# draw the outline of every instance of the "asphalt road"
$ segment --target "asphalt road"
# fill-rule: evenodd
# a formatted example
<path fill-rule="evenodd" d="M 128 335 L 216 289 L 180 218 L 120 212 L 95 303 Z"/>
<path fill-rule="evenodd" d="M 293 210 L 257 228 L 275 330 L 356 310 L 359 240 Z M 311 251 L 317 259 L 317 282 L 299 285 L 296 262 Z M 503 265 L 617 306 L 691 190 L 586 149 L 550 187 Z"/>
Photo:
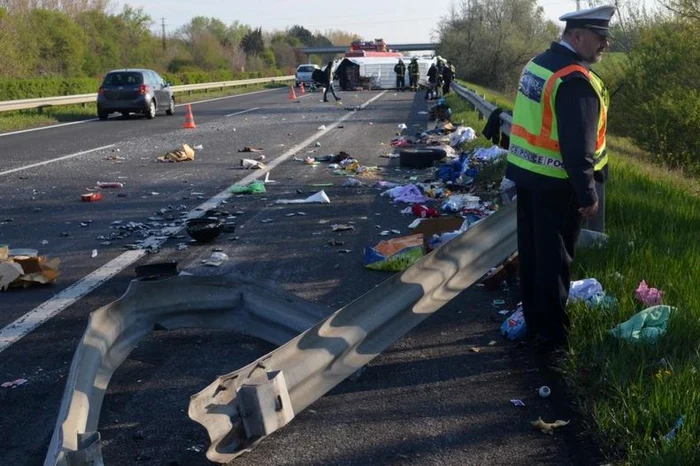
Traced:
<path fill-rule="evenodd" d="M 2 208 L 0 215 L 0 243 L 39 250 L 41 254 L 61 259 L 61 275 L 55 285 L 0 292 L 0 376 L 4 381 L 25 378 L 29 383 L 13 389 L 0 389 L 2 465 L 41 465 L 52 432 L 72 355 L 91 311 L 122 296 L 138 265 L 177 260 L 180 270 L 203 275 L 238 270 L 271 281 L 301 297 L 328 307 L 329 313 L 372 289 L 389 276 L 362 268 L 362 247 L 380 242 L 382 230 L 397 229 L 406 234 L 409 220 L 373 187 L 341 188 L 342 179 L 323 166 L 308 166 L 294 158 L 346 151 L 366 165 L 384 168 L 379 178 L 405 182 L 413 174 L 424 178 L 430 174 L 400 169 L 381 156 L 391 152 L 388 143 L 401 122 L 415 129 L 426 127 L 422 94 L 386 92 L 343 93 L 343 106 L 321 103 L 319 93 L 291 102 L 283 89 L 192 104 L 197 130 L 183 130 L 184 112 L 180 106 L 174 117 L 110 119 L 0 136 Z M 549 420 L 569 414 L 561 396 L 542 401 L 535 392 L 539 385 L 556 381 L 521 350 L 499 337 L 500 317 L 491 303 L 493 299 L 516 300 L 513 289 L 488 292 L 476 287 L 467 291 L 375 359 L 358 379 L 345 381 L 233 465 L 407 464 L 595 464 L 595 454 L 580 455 L 578 434 L 585 426 L 573 424 L 565 433 L 548 436 L 532 429 L 528 422 L 542 416 Z M 189 398 L 217 377 L 238 368 L 274 349 L 270 344 L 226 331 L 157 331 L 145 339 L 118 370 L 110 383 L 99 423 L 106 465 L 205 465 L 206 432 L 185 415 Z M 235 233 L 224 233 L 215 243 L 178 248 L 188 237 L 169 238 L 152 255 L 123 248 L 138 239 L 137 235 L 103 244 L 118 224 L 158 222 L 160 209 L 191 211 L 253 172 L 240 168 L 240 159 L 254 155 L 237 152 L 245 146 L 262 147 L 267 163 L 275 164 L 266 195 L 234 196 L 222 208 L 237 213 Z M 160 163 L 156 157 L 183 144 L 202 145 L 194 162 Z M 104 200 L 93 203 L 80 202 L 80 194 L 100 180 L 124 182 L 124 189 L 106 190 Z M 324 188 L 332 204 L 276 205 L 275 199 L 305 197 L 319 190 L 318 183 L 334 183 Z M 48 307 L 57 315 L 34 328 L 23 315 Z M 230 257 L 219 269 L 203 265 L 216 247 Z M 335 234 L 328 225 L 353 222 L 354 230 Z M 528 406 L 516 409 L 508 400 L 521 398 Z M 328 245 L 329 239 L 344 242 L 341 248 Z M 369 102 L 362 111 L 345 110 Z M 56 295 L 72 297 L 57 303 Z"/>

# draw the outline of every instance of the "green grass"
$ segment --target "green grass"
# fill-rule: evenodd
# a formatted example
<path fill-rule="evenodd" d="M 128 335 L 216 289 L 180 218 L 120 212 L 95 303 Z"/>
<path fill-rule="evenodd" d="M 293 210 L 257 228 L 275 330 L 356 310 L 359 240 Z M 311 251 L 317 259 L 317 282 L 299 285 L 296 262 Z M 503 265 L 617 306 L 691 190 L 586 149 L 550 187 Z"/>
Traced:
<path fill-rule="evenodd" d="M 669 172 L 664 172 L 621 153 L 613 153 L 611 159 L 611 180 L 606 187 L 607 203 L 606 222 L 610 238 L 606 247 L 579 251 L 574 270 L 574 278 L 595 277 L 600 281 L 607 293 L 618 298 L 619 306 L 611 310 L 593 309 L 577 306 L 571 307 L 570 355 L 562 364 L 563 372 L 579 397 L 582 412 L 590 414 L 601 437 L 613 452 L 624 452 L 623 459 L 626 464 L 700 464 L 700 433 L 697 428 L 700 417 L 700 294 L 698 275 L 700 268 L 700 244 L 697 239 L 700 222 L 700 197 L 694 193 L 697 183 Z M 642 279 L 664 291 L 664 303 L 677 307 L 679 311 L 671 320 L 668 333 L 655 345 L 635 345 L 615 340 L 606 332 L 645 307 L 634 298 L 634 291 Z M 667 443 L 661 439 L 681 415 L 687 416 L 675 442 Z M 663 373 L 662 358 L 669 363 L 669 373 Z"/>
<path fill-rule="evenodd" d="M 96 118 L 96 107 L 94 103 L 82 105 L 73 105 L 46 107 L 42 110 L 33 109 L 0 113 L 0 132 L 13 131 L 70 122 Z M 242 94 L 267 89 L 271 89 L 286 86 L 283 84 L 272 83 L 246 86 L 206 92 L 200 91 L 191 94 L 180 92 L 175 94 L 176 104 L 185 103 L 214 98 Z"/>
<path fill-rule="evenodd" d="M 667 171 L 651 163 L 654 158 L 638 148 L 628 139 L 608 135 L 611 179 L 606 185 L 606 218 L 609 241 L 603 248 L 579 249 L 573 270 L 573 279 L 593 277 L 599 280 L 608 294 L 616 298 L 620 305 L 611 309 L 591 309 L 582 305 L 570 306 L 571 329 L 569 351 L 558 367 L 576 397 L 579 411 L 615 464 L 642 465 L 700 465 L 700 296 L 700 182 L 679 172 Z M 607 332 L 645 307 L 634 299 L 634 291 L 642 279 L 664 292 L 664 303 L 677 307 L 678 313 L 670 320 L 668 332 L 655 345 L 636 345 L 615 340 Z M 484 125 L 460 98 L 454 96 L 447 99 L 454 111 L 454 121 L 462 121 L 479 132 Z M 684 424 L 671 443 L 663 439 L 681 415 L 685 416 Z M 492 103 L 509 108 L 496 100 L 505 97 L 478 87 L 479 94 L 485 93 Z M 472 144 L 487 145 L 491 143 L 481 138 Z"/>

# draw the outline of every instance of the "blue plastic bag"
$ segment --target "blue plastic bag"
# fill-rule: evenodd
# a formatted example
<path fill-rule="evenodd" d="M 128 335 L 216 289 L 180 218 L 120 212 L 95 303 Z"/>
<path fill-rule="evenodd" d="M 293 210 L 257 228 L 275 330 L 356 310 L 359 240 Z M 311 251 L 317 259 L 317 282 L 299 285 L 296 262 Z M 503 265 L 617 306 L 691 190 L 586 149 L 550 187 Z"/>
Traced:
<path fill-rule="evenodd" d="M 523 337 L 526 333 L 526 324 L 523 312 L 519 309 L 506 319 L 501 326 L 501 333 L 510 340 L 515 340 Z"/>

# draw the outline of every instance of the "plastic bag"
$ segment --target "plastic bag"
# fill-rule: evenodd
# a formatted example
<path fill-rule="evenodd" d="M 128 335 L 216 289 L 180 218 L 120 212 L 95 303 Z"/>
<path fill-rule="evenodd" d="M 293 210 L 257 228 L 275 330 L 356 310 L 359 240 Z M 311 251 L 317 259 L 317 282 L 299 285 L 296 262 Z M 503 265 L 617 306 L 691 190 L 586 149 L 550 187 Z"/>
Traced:
<path fill-rule="evenodd" d="M 264 181 L 256 180 L 247 185 L 238 185 L 234 184 L 228 188 L 228 193 L 239 194 L 244 194 L 242 193 L 250 194 L 254 194 L 265 193 L 266 191 Z"/>
<path fill-rule="evenodd" d="M 523 337 L 526 333 L 526 324 L 523 312 L 519 309 L 505 320 L 501 326 L 501 333 L 510 340 L 515 340 Z"/>

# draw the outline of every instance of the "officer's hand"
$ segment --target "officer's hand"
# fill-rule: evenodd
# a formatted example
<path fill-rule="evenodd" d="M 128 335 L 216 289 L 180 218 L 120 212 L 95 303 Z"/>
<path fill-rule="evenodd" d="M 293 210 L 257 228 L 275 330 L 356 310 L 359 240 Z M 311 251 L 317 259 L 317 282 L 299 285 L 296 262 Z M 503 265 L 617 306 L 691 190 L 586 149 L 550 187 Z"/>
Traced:
<path fill-rule="evenodd" d="M 593 216 L 597 213 L 599 205 L 597 201 L 595 203 L 587 207 L 583 207 L 578 209 L 579 212 L 584 218 L 588 218 Z"/>

